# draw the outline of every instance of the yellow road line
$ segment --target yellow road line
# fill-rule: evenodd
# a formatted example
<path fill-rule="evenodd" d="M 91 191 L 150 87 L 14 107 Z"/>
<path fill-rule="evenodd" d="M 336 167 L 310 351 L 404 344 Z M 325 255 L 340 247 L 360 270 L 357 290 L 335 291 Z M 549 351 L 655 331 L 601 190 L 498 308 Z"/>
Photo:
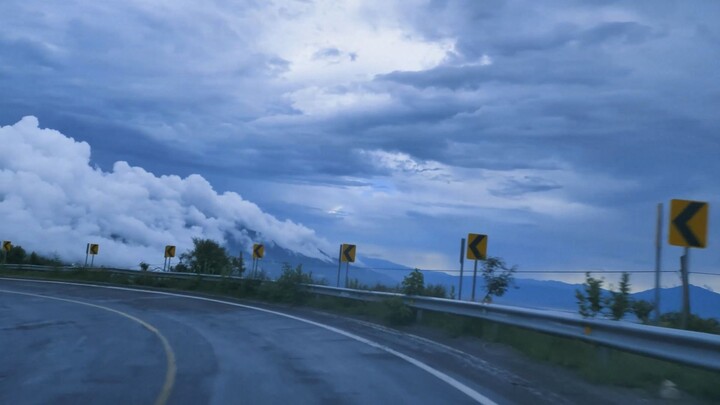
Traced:
<path fill-rule="evenodd" d="M 37 294 L 13 291 L 5 290 L 0 289 L 0 293 L 14 294 L 61 301 L 87 306 L 100 309 L 117 314 L 133 321 L 139 324 L 157 336 L 161 342 L 164 349 L 167 361 L 167 369 L 163 386 L 160 393 L 156 399 L 155 405 L 165 405 L 168 400 L 174 384 L 177 370 L 175 354 L 166 337 L 155 327 L 151 324 L 139 318 L 119 310 L 91 303 L 80 301 Z"/>

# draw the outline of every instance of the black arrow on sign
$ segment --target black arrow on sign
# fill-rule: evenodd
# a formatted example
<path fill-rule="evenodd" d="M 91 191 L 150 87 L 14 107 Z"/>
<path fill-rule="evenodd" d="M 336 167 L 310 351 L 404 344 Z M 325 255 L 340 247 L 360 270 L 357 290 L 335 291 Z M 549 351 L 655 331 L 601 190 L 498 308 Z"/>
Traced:
<path fill-rule="evenodd" d="M 480 235 L 474 239 L 469 245 L 469 249 L 473 252 L 474 257 L 478 258 L 482 258 L 483 254 L 478 250 L 478 246 L 486 236 L 484 235 Z"/>
<path fill-rule="evenodd" d="M 347 245 L 347 246 L 343 252 L 343 254 L 345 257 L 347 262 L 352 262 L 353 260 L 353 259 L 350 255 L 353 250 L 355 249 L 355 245 Z"/>
<path fill-rule="evenodd" d="M 263 245 L 257 245 L 254 250 L 254 253 L 256 257 L 262 257 L 261 249 L 263 248 Z"/>
<path fill-rule="evenodd" d="M 705 205 L 705 203 L 695 202 L 690 202 L 685 208 L 672 222 L 677 229 L 688 244 L 689 245 L 695 247 L 701 247 L 702 245 L 696 236 L 692 231 L 688 225 L 688 223 Z"/>

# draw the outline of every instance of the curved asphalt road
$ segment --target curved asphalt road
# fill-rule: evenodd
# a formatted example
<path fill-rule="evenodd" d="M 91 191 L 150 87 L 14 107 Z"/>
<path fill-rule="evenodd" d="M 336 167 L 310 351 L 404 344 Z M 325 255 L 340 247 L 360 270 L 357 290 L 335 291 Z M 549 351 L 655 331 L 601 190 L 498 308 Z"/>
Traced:
<path fill-rule="evenodd" d="M 478 357 L 426 339 L 359 321 L 300 309 L 227 301 L 165 292 L 0 278 L 0 404 L 255 404 L 259 403 L 316 404 L 461 404 L 468 403 L 597 404 L 637 402 L 632 395 L 606 395 L 605 390 L 561 378 L 563 373 L 521 361 L 515 372 L 482 359 L 503 360 L 491 352 Z"/>
<path fill-rule="evenodd" d="M 393 349 L 342 330 L 261 309 L 168 294 L 55 283 L 0 279 L 0 404 L 79 403 L 126 404 L 130 403 L 215 404 L 242 403 L 429 403 L 492 403 L 488 396 L 505 403 L 501 398 L 459 375 L 444 371 Z"/>

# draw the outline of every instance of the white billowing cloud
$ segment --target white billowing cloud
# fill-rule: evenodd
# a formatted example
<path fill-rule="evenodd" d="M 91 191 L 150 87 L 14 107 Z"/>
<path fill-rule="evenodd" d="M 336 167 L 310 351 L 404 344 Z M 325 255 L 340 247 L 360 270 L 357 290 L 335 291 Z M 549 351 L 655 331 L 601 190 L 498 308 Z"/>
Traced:
<path fill-rule="evenodd" d="M 55 252 L 65 259 L 82 260 L 86 242 L 100 243 L 99 265 L 135 266 L 142 260 L 151 263 L 162 263 L 163 247 L 168 244 L 177 245 L 179 253 L 191 247 L 193 236 L 225 241 L 229 234 L 249 249 L 252 242 L 244 229 L 254 230 L 260 234 L 259 241 L 274 242 L 280 246 L 311 257 L 324 258 L 318 249 L 328 250 L 328 243 L 308 228 L 288 220 L 280 221 L 234 192 L 217 193 L 201 175 L 191 175 L 186 178 L 175 176 L 156 176 L 139 167 L 133 167 L 124 162 L 117 162 L 109 173 L 90 166 L 91 147 L 86 143 L 77 141 L 53 130 L 40 128 L 36 117 L 26 117 L 14 125 L 0 127 L 0 209 L 4 216 L 2 237 L 31 250 L 47 254 Z"/>

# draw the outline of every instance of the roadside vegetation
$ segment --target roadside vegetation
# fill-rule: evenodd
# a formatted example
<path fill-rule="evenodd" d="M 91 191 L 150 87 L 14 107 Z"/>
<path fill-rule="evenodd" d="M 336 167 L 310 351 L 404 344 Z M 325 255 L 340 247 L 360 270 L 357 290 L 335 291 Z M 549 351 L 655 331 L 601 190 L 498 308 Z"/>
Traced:
<path fill-rule="evenodd" d="M 209 239 L 193 238 L 193 248 L 179 255 L 180 262 L 176 265 L 172 267 L 172 271 L 179 272 L 187 272 L 199 274 L 208 274 L 229 276 L 229 275 L 241 277 L 246 271 L 244 260 L 242 255 L 235 257 L 228 254 L 227 250 L 216 241 Z"/>
<path fill-rule="evenodd" d="M 25 264 L 30 265 L 57 266 L 62 266 L 64 264 L 57 254 L 50 257 L 43 256 L 33 251 L 29 255 L 22 246 L 13 246 L 8 252 L 4 253 L 5 255 L 4 259 L 6 264 L 13 265 L 21 265 Z"/>
<path fill-rule="evenodd" d="M 100 283 L 105 283 L 161 289 L 169 289 L 215 295 L 238 299 L 246 299 L 312 307 L 399 327 L 417 326 L 437 328 L 451 337 L 471 336 L 512 347 L 533 359 L 563 366 L 574 370 L 592 382 L 656 390 L 664 380 L 673 381 L 682 390 L 696 396 L 716 401 L 720 399 L 720 374 L 614 350 L 575 340 L 553 336 L 478 319 L 428 311 L 419 312 L 407 305 L 400 296 L 377 302 L 367 302 L 335 297 L 313 295 L 301 288 L 301 284 L 314 283 L 312 273 L 304 271 L 302 266 L 284 265 L 280 277 L 273 282 L 260 273 L 254 278 L 231 278 L 230 275 L 247 275 L 241 258 L 231 258 L 216 242 L 199 239 L 194 241 L 194 248 L 182 254 L 180 262 L 173 270 L 195 274 L 189 279 L 170 278 L 159 272 L 139 271 L 135 274 L 122 274 L 106 272 L 101 269 L 82 269 L 60 271 L 61 261 L 56 258 L 45 258 L 33 253 L 29 255 L 18 252 L 8 256 L 8 265 L 1 270 L 1 275 Z M 633 303 L 629 298 L 630 288 L 629 275 L 622 278 L 618 289 L 607 295 L 602 294 L 603 279 L 594 279 L 587 273 L 586 284 L 576 293 L 581 314 L 588 317 L 598 316 L 619 319 L 632 312 L 642 321 L 646 323 L 653 305 L 643 301 Z M 454 290 L 448 291 L 441 285 L 425 285 L 423 273 L 417 269 L 408 274 L 399 286 L 393 288 L 379 285 L 370 288 L 354 280 L 350 280 L 350 288 L 397 292 L 412 296 L 454 298 Z M 515 267 L 509 267 L 499 258 L 485 262 L 482 275 L 485 282 L 485 302 L 492 302 L 492 297 L 501 296 L 512 286 Z M 690 324 L 694 330 L 717 330 L 717 321 L 692 317 Z M 56 266 L 59 270 L 41 273 L 22 270 L 22 264 L 30 264 L 31 260 L 39 264 Z M 665 314 L 661 320 L 669 326 L 676 325 L 680 314 Z M 220 275 L 222 279 L 203 277 L 207 274 Z M 213 256 L 225 255 L 224 259 Z"/>
<path fill-rule="evenodd" d="M 651 324 L 650 316 L 654 308 L 653 304 L 644 300 L 633 300 L 630 295 L 631 293 L 630 274 L 622 273 L 617 290 L 611 285 L 608 291 L 603 290 L 604 278 L 595 278 L 588 272 L 581 289 L 577 289 L 575 294 L 578 305 L 578 313 L 586 318 L 605 318 L 615 320 L 621 320 L 631 313 L 643 324 Z M 716 334 L 720 334 L 720 322 L 713 318 L 704 318 L 691 314 L 688 320 L 687 330 Z M 682 329 L 682 318 L 680 312 L 672 312 L 661 314 L 658 326 Z"/>

